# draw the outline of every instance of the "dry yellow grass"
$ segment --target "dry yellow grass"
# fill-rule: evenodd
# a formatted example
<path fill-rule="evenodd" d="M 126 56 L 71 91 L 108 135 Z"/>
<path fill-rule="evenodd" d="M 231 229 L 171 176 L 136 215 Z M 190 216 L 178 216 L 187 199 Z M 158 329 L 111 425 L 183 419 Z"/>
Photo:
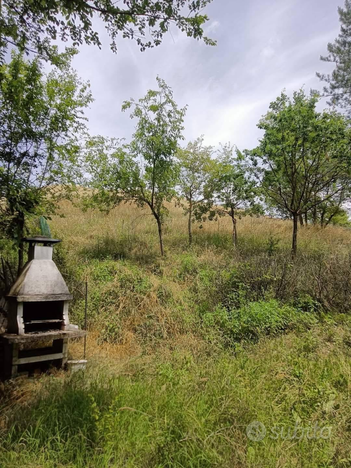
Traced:
<path fill-rule="evenodd" d="M 155 221 L 147 207 L 142 209 L 132 204 L 122 204 L 114 209 L 108 214 L 92 209 L 84 212 L 78 207 L 73 206 L 70 201 L 61 202 L 61 211 L 64 217 L 54 216 L 52 224 L 54 232 L 68 244 L 70 252 L 74 252 L 95 243 L 105 237 L 113 238 L 122 237 L 138 237 L 138 245 L 134 247 L 140 251 L 158 251 L 157 227 Z M 288 220 L 283 220 L 266 217 L 252 217 L 248 216 L 238 220 L 238 229 L 239 241 L 248 238 L 253 242 L 267 242 L 270 237 L 280 240 L 278 244 L 289 249 L 291 241 L 292 222 Z M 351 229 L 333 226 L 322 229 L 318 226 L 307 226 L 299 229 L 298 240 L 300 249 L 311 249 L 328 248 L 332 251 L 347 249 L 351 248 Z M 164 232 L 164 239 L 166 247 L 177 245 L 177 241 L 181 242 L 186 245 L 187 233 L 187 221 L 181 208 L 168 204 L 170 214 L 165 223 Z M 195 222 L 193 229 L 195 244 L 197 238 L 216 234 L 230 236 L 232 227 L 230 217 L 224 217 L 214 221 L 207 221 L 201 224 Z"/>
<path fill-rule="evenodd" d="M 89 305 L 91 323 L 88 350 L 99 355 L 115 355 L 120 358 L 139 355 L 145 344 L 145 335 L 161 337 L 166 342 L 196 333 L 191 322 L 194 317 L 194 309 L 206 294 L 197 283 L 196 274 L 191 278 L 182 277 L 183 262 L 189 261 L 183 253 L 187 252 L 187 220 L 182 209 L 172 204 L 168 204 L 169 214 L 165 222 L 164 235 L 166 259 L 160 261 L 157 226 L 147 207 L 142 209 L 132 204 L 122 204 L 107 214 L 93 208 L 85 212 L 70 202 L 65 201 L 60 204 L 63 217 L 55 216 L 51 224 L 54 235 L 62 239 L 65 252 L 64 257 L 70 268 L 66 272 L 68 279 L 79 270 L 81 275 L 78 280 L 77 289 L 71 291 L 81 303 L 72 307 L 74 318 L 82 324 L 82 307 L 84 291 L 84 281 L 87 277 L 91 294 Z M 257 278 L 250 276 L 250 288 L 260 288 L 260 274 L 269 273 L 272 278 L 281 274 L 279 267 L 268 271 L 258 271 L 261 257 L 254 252 L 267 252 L 270 237 L 279 240 L 278 248 L 285 251 L 288 259 L 291 242 L 292 222 L 266 217 L 244 217 L 238 220 L 239 246 L 240 251 L 234 253 L 231 246 L 231 219 L 227 216 L 216 220 L 193 224 L 194 249 L 189 262 L 206 269 L 206 264 L 220 271 L 228 271 L 240 262 L 244 263 L 250 259 L 253 270 L 257 272 Z M 338 265 L 337 255 L 351 252 L 351 229 L 331 226 L 323 229 L 317 226 L 299 228 L 299 250 L 302 254 L 306 252 L 320 252 L 334 254 Z M 97 345 L 97 338 L 108 317 L 115 317 L 123 324 L 121 332 L 112 330 L 111 334 L 119 335 L 117 346 Z M 284 280 L 293 283 L 301 279 L 299 289 L 305 295 L 313 286 L 303 287 L 306 283 L 312 284 L 312 277 L 317 271 L 303 265 L 305 261 L 310 262 L 307 255 L 295 276 Z M 131 261 L 126 264 L 115 262 L 111 267 L 113 272 L 107 280 L 101 281 L 95 277 L 100 266 L 99 260 L 126 258 Z M 128 281 L 137 282 L 140 274 L 141 281 L 147 280 L 150 285 L 143 293 L 120 288 L 121 276 L 127 275 Z M 331 273 L 330 281 L 339 281 L 338 277 Z M 195 295 L 189 302 L 188 298 L 199 287 Z M 81 345 L 77 344 L 73 347 L 78 353 Z M 200 343 L 201 339 L 193 337 L 193 341 Z M 289 300 L 296 296 L 292 291 Z M 120 248 L 122 257 L 117 256 Z M 99 333 L 95 333 L 97 326 Z"/>

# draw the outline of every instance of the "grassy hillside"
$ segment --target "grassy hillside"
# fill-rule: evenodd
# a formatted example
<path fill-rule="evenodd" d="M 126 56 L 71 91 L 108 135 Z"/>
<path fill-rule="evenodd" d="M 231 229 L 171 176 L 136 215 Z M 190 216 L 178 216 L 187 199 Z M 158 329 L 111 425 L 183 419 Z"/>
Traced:
<path fill-rule="evenodd" d="M 56 250 L 56 260 L 64 274 L 75 298 L 71 308 L 71 321 L 83 324 L 85 280 L 89 287 L 88 323 L 89 327 L 88 350 L 89 367 L 86 373 L 69 376 L 64 372 L 8 383 L 1 387 L 0 466 L 70 467 L 346 467 L 351 465 L 350 453 L 351 327 L 351 230 L 334 227 L 324 229 L 305 227 L 299 231 L 299 256 L 293 264 L 290 257 L 291 222 L 264 218 L 244 218 L 238 222 L 239 244 L 237 249 L 232 248 L 230 220 L 224 218 L 194 226 L 194 246 L 187 248 L 186 220 L 180 209 L 171 207 L 165 231 L 166 258 L 159 257 L 156 227 L 148 212 L 125 204 L 107 215 L 92 210 L 86 213 L 66 202 L 62 207 L 65 217 L 52 220 L 52 232 L 64 241 Z M 249 425 L 255 420 L 265 425 L 267 435 L 258 441 L 260 433 Z M 72 357 L 82 357 L 82 343 L 75 343 L 71 348 Z"/>
<path fill-rule="evenodd" d="M 220 343 L 223 344 L 223 326 L 221 315 L 232 317 L 232 313 L 260 301 L 277 301 L 304 313 L 326 313 L 347 314 L 351 307 L 351 230 L 334 227 L 323 229 L 310 226 L 301 229 L 299 233 L 300 254 L 296 262 L 292 264 L 290 256 L 291 222 L 277 219 L 246 217 L 238 222 L 239 248 L 233 249 L 231 237 L 231 221 L 228 217 L 194 226 L 194 244 L 189 250 L 187 243 L 186 219 L 181 209 L 170 206 L 170 215 L 166 223 L 165 236 L 166 258 L 161 258 L 159 254 L 156 224 L 149 212 L 130 205 L 122 205 L 108 215 L 93 210 L 85 213 L 69 204 L 62 206 L 66 217 L 53 219 L 54 233 L 64 241 L 56 251 L 56 259 L 69 282 L 76 299 L 71 310 L 74 319 L 82 325 L 84 304 L 83 295 L 85 280 L 89 285 L 89 308 L 88 317 L 90 328 L 99 330 L 99 340 L 120 344 L 128 342 L 143 346 L 149 343 L 190 333 L 203 338 L 204 326 L 212 336 L 215 324 L 206 325 L 207 321 L 220 322 Z"/>

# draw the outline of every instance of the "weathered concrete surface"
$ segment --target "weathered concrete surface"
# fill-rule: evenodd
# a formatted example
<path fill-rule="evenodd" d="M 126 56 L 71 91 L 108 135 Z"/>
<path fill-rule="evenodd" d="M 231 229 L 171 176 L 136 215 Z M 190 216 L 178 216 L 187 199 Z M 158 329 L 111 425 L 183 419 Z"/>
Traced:
<path fill-rule="evenodd" d="M 27 264 L 19 277 L 11 289 L 8 295 L 10 297 L 27 296 L 32 296 L 34 301 L 36 296 L 40 300 L 45 300 L 45 297 L 50 296 L 52 297 L 48 300 L 61 300 L 62 296 L 70 296 L 70 294 L 66 284 L 62 276 L 55 263 L 51 260 L 40 260 L 34 259 Z"/>
<path fill-rule="evenodd" d="M 52 260 L 53 252 L 53 248 L 50 246 L 43 246 L 35 245 L 33 248 L 33 258 L 31 259 L 44 260 Z"/>
<path fill-rule="evenodd" d="M 22 335 L 8 333 L 4 334 L 0 337 L 0 341 L 3 340 L 13 343 L 24 343 L 37 342 L 41 340 L 48 339 L 52 340 L 68 338 L 81 338 L 85 336 L 87 332 L 83 330 L 71 330 L 67 331 L 59 330 L 54 330 L 50 331 L 36 333 L 30 333 Z"/>

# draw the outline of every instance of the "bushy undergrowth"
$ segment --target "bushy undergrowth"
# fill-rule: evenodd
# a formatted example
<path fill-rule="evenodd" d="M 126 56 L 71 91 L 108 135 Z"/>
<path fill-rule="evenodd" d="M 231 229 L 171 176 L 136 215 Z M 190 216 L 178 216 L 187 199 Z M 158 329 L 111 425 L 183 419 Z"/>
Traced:
<path fill-rule="evenodd" d="M 258 218 L 240 220 L 238 248 L 234 249 L 231 241 L 230 226 L 225 224 L 226 219 L 203 223 L 202 229 L 194 229 L 194 240 L 192 248 L 188 248 L 183 215 L 180 210 L 172 210 L 165 227 L 166 258 L 160 259 L 154 242 L 157 238 L 152 219 L 132 206 L 119 208 L 115 214 L 82 213 L 70 205 L 65 208 L 65 218 L 56 218 L 52 226 L 53 234 L 65 241 L 55 247 L 55 260 L 63 273 L 74 298 L 71 310 L 71 319 L 82 326 L 84 322 L 84 297 L 86 280 L 89 288 L 88 322 L 90 329 L 98 329 L 101 341 L 122 343 L 132 338 L 141 345 L 154 344 L 177 334 L 193 333 L 202 338 L 209 336 L 207 323 L 212 315 L 217 324 L 219 342 L 222 336 L 228 345 L 228 325 L 214 317 L 221 314 L 229 319 L 254 307 L 264 310 L 276 301 L 277 307 L 291 315 L 289 325 L 277 329 L 273 326 L 261 328 L 263 334 L 294 329 L 296 312 L 307 312 L 319 317 L 323 314 L 349 314 L 351 307 L 351 231 L 332 227 L 321 232 L 311 227 L 300 230 L 300 249 L 297 259 L 292 263 L 289 250 L 290 224 L 282 221 Z M 232 331 L 229 342 L 233 343 L 246 337 Z M 259 332 L 249 330 L 248 334 L 253 339 Z M 275 317 L 275 307 L 267 314 Z M 217 323 L 223 323 L 223 330 Z M 112 220 L 111 230 L 107 229 Z"/>
<path fill-rule="evenodd" d="M 207 333 L 212 334 L 217 331 L 229 346 L 235 346 L 235 343 L 245 340 L 250 340 L 255 341 L 264 335 L 274 335 L 289 330 L 298 328 L 301 330 L 308 328 L 317 323 L 317 317 L 309 312 L 304 312 L 291 306 L 279 304 L 276 300 L 250 302 L 237 309 L 227 310 L 224 306 L 219 306 L 211 313 L 204 314 L 203 321 Z"/>
<path fill-rule="evenodd" d="M 72 263 L 67 252 L 62 247 L 57 254 L 57 260 L 75 296 L 75 301 L 72 308 L 72 319 L 82 325 L 84 321 L 84 292 L 86 279 L 89 287 L 88 320 L 89 326 L 100 331 L 100 340 L 112 343 L 123 343 L 131 334 L 139 344 L 155 343 L 181 333 L 193 333 L 206 338 L 217 330 L 219 339 L 224 336 L 226 345 L 245 339 L 256 339 L 259 335 L 277 333 L 292 329 L 302 323 L 308 324 L 327 314 L 348 314 L 351 309 L 351 255 L 325 252 L 304 252 L 293 263 L 287 253 L 251 252 L 231 249 L 223 250 L 213 247 L 204 251 L 195 246 L 192 250 L 182 253 L 169 253 L 167 257 L 143 264 L 130 258 L 117 260 L 110 253 L 105 259 L 83 258 L 80 264 Z M 236 332 L 236 322 L 243 323 Z M 250 328 L 249 324 L 257 319 L 257 323 Z M 210 334 L 212 321 L 214 326 Z"/>

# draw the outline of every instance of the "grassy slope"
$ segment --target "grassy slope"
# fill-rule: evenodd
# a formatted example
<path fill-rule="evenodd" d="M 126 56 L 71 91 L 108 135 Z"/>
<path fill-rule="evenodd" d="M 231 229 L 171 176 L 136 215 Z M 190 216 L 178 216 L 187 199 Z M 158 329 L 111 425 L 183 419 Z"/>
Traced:
<path fill-rule="evenodd" d="M 224 219 L 195 228 L 195 245 L 187 251 L 185 219 L 179 210 L 172 210 L 165 234 L 167 257 L 161 260 L 157 255 L 156 229 L 148 212 L 123 205 L 108 216 L 94 212 L 83 213 L 67 204 L 63 207 L 67 217 L 54 219 L 54 231 L 66 241 L 56 255 L 77 299 L 71 309 L 75 321 L 82 321 L 84 278 L 88 278 L 90 294 L 88 355 L 90 366 L 86 374 L 69 377 L 62 373 L 3 386 L 0 466 L 145 467 L 291 467 L 350 467 L 350 363 L 351 331 L 348 318 L 349 304 L 351 232 L 333 227 L 323 231 L 313 228 L 302 229 L 300 235 L 300 256 L 295 266 L 289 263 L 290 222 L 248 218 L 239 221 L 240 247 L 234 252 L 230 244 L 230 222 Z M 312 428 L 315 424 L 332 428 L 329 439 L 288 439 L 288 427 Z M 246 436 L 246 425 L 255 420 L 263 422 L 269 431 L 263 441 L 253 442 Z M 268 239 L 271 235 L 281 240 L 272 253 Z M 284 436 L 274 439 L 271 430 L 277 424 Z M 81 357 L 81 343 L 71 347 L 74 357 Z"/>

